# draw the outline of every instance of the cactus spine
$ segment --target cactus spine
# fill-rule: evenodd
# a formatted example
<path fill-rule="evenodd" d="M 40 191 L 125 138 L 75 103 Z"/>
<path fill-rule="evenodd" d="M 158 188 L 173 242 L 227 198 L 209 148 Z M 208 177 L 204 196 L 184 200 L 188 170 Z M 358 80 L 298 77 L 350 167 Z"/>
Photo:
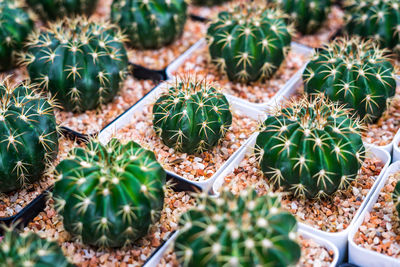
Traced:
<path fill-rule="evenodd" d="M 48 20 L 54 20 L 65 17 L 70 17 L 74 16 L 85 15 L 90 16 L 95 9 L 98 0 L 73 0 L 75 1 L 67 0 L 27 0 L 28 5 L 38 13 L 43 19 Z"/>
<path fill-rule="evenodd" d="M 112 6 L 111 20 L 119 25 L 126 33 L 130 40 L 130 44 L 134 47 L 142 49 L 156 49 L 172 43 L 182 35 L 183 30 L 187 17 L 186 13 L 187 7 L 185 0 L 123 0 L 125 1 L 114 0 Z"/>
<path fill-rule="evenodd" d="M 182 266 L 243 266 L 247 267 L 256 266 L 284 266 L 293 265 L 299 260 L 301 252 L 300 246 L 296 241 L 296 218 L 288 212 L 281 210 L 280 199 L 276 196 L 272 195 L 258 196 L 255 191 L 243 190 L 238 197 L 227 191 L 223 191 L 218 199 L 205 195 L 200 197 L 200 205 L 184 214 L 179 221 L 180 231 L 175 244 L 175 251 Z"/>
<path fill-rule="evenodd" d="M 32 86 L 25 83 L 12 85 L 9 81 L 8 76 L 0 81 L 0 173 L 0 192 L 7 192 L 21 188 L 23 185 L 30 184 L 39 180 L 47 169 L 57 154 L 58 150 L 58 136 L 53 108 L 54 106 L 54 100 L 48 98 L 43 95 Z"/>
<path fill-rule="evenodd" d="M 349 117 L 349 111 L 335 104 L 328 102 L 322 97 L 316 97 L 310 102 L 306 96 L 298 101 L 289 102 L 287 107 L 279 108 L 269 117 L 265 120 L 263 129 L 257 137 L 255 150 L 262 172 L 269 183 L 276 188 L 281 188 L 299 197 L 316 198 L 328 197 L 338 191 L 347 189 L 351 183 L 355 179 L 361 166 L 364 155 L 364 148 L 360 132 L 361 126 L 358 120 Z"/>
<path fill-rule="evenodd" d="M 91 22 L 84 18 L 68 19 L 66 18 L 62 21 L 52 23 L 45 32 L 33 34 L 30 38 L 27 52 L 23 60 L 33 81 L 40 83 L 41 88 L 48 89 L 54 95 L 66 111 L 81 112 L 96 108 L 100 105 L 110 102 L 118 92 L 124 80 L 128 63 L 127 54 L 123 44 L 124 36 L 112 24 Z"/>
<path fill-rule="evenodd" d="M 265 9 L 251 4 L 249 7 L 239 6 L 230 11 L 224 11 L 219 14 L 217 19 L 208 27 L 207 38 L 211 59 L 222 72 L 226 73 L 229 79 L 233 81 L 248 82 L 269 78 L 276 72 L 283 61 L 290 47 L 291 39 L 291 28 L 285 22 L 284 16 L 281 11 L 270 9 Z"/>
<path fill-rule="evenodd" d="M 65 257 L 61 249 L 56 242 L 40 238 L 37 234 L 31 233 L 25 233 L 19 234 L 11 229 L 6 229 L 2 240 L 0 243 L 0 260 L 1 266 L 18 266 L 51 267 L 55 266 L 62 267 L 72 267 L 72 266 Z"/>
<path fill-rule="evenodd" d="M 21 1 L 17 0 L 0 0 L 0 37 L 1 41 L 0 46 L 0 70 L 6 70 L 10 68 L 14 65 L 15 61 L 15 55 L 22 47 L 24 42 L 28 35 L 33 29 L 33 22 L 29 14 L 22 9 L 23 5 Z"/>
<path fill-rule="evenodd" d="M 153 126 L 156 132 L 161 138 L 166 145 L 178 151 L 191 154 L 198 153 L 211 148 L 218 144 L 219 141 L 223 139 L 232 122 L 232 116 L 229 104 L 225 96 L 221 93 L 219 89 L 210 84 L 206 80 L 200 81 L 195 80 L 189 79 L 176 80 L 175 84 L 170 86 L 168 91 L 159 97 L 153 107 Z"/>
<path fill-rule="evenodd" d="M 355 110 L 360 117 L 368 122 L 377 121 L 385 110 L 389 99 L 394 96 L 396 88 L 396 82 L 394 76 L 394 68 L 388 58 L 385 57 L 385 50 L 380 50 L 374 42 L 370 41 L 364 42 L 358 38 L 354 38 L 349 40 L 340 38 L 316 52 L 314 57 L 308 65 L 303 75 L 305 90 L 308 94 L 323 93 L 333 101 L 337 101 L 343 104 L 348 108 Z"/>
<path fill-rule="evenodd" d="M 347 33 L 375 39 L 382 45 L 380 46 L 393 50 L 400 57 L 400 4 L 398 0 L 346 0 L 345 5 L 347 20 L 346 29 Z"/>
<path fill-rule="evenodd" d="M 163 207 L 164 197 L 164 188 L 166 173 L 157 161 L 153 152 L 144 149 L 134 142 L 122 144 L 116 139 L 112 139 L 106 146 L 94 141 L 90 142 L 86 148 L 75 148 L 70 152 L 68 157 L 59 164 L 56 169 L 56 175 L 58 179 L 55 184 L 53 195 L 57 210 L 62 217 L 65 229 L 74 237 L 86 244 L 103 247 L 119 247 L 130 244 L 146 234 L 151 224 L 158 220 Z"/>

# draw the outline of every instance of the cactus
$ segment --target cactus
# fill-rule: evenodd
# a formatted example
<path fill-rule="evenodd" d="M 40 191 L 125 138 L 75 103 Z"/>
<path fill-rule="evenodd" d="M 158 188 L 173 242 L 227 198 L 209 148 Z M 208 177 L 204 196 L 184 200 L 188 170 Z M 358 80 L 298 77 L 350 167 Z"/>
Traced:
<path fill-rule="evenodd" d="M 123 0 L 125 1 L 114 0 L 112 5 L 111 20 L 119 25 L 126 33 L 130 39 L 130 43 L 133 47 L 141 49 L 156 49 L 171 44 L 181 36 L 187 17 L 186 13 L 187 7 L 185 0 L 151 0 L 147 1 L 139 0 Z"/>
<path fill-rule="evenodd" d="M 392 197 L 395 207 L 394 207 L 397 211 L 397 215 L 400 219 L 400 181 L 397 181 L 395 188 L 392 194 Z"/>
<path fill-rule="evenodd" d="M 12 85 L 7 76 L 0 81 L 0 163 L 0 192 L 7 192 L 18 189 L 25 185 L 38 181 L 48 169 L 50 163 L 56 157 L 58 150 L 58 136 L 56 122 L 53 109 L 54 103 L 54 99 L 49 99 L 36 90 L 33 86 L 25 83 L 17 84 Z"/>
<path fill-rule="evenodd" d="M 294 20 L 296 28 L 300 33 L 305 34 L 311 34 L 316 32 L 321 26 L 327 18 L 330 11 L 331 4 L 331 0 L 273 0 L 270 2 L 276 2 L 278 6 Z"/>
<path fill-rule="evenodd" d="M 194 0 L 190 3 L 199 6 L 207 6 L 209 7 L 214 6 L 218 6 L 230 1 L 231 0 Z"/>
<path fill-rule="evenodd" d="M 177 81 L 169 87 L 168 91 L 160 96 L 153 107 L 153 126 L 156 132 L 167 146 L 173 148 L 178 151 L 191 154 L 200 153 L 205 150 L 208 150 L 218 144 L 219 141 L 223 139 L 232 122 L 232 116 L 229 104 L 226 98 L 220 91 L 220 89 L 209 83 L 206 80 L 200 81 L 188 78 Z"/>
<path fill-rule="evenodd" d="M 357 119 L 351 119 L 349 110 L 328 101 L 322 96 L 315 96 L 311 102 L 306 96 L 298 101 L 287 102 L 287 107 L 277 108 L 270 117 L 265 120 L 263 128 L 257 138 L 255 150 L 260 166 L 265 178 L 275 189 L 281 188 L 285 191 L 292 193 L 297 197 L 316 198 L 326 198 L 339 191 L 347 189 L 356 178 L 364 157 L 364 148 L 360 131 L 362 127 Z"/>
<path fill-rule="evenodd" d="M 29 6 L 33 9 L 45 20 L 55 20 L 60 18 L 67 17 L 82 15 L 86 15 L 88 16 L 92 14 L 95 9 L 98 0 L 73 0 L 75 1 L 67 0 L 26 0 Z"/>
<path fill-rule="evenodd" d="M 124 37 L 113 24 L 91 22 L 84 18 L 68 19 L 66 18 L 62 21 L 52 23 L 46 31 L 34 34 L 29 37 L 28 51 L 22 61 L 26 65 L 32 81 L 39 83 L 41 87 L 49 90 L 57 99 L 66 111 L 81 112 L 95 108 L 112 100 L 122 86 L 127 69 L 128 63 L 127 54 L 123 43 Z"/>
<path fill-rule="evenodd" d="M 396 82 L 394 76 L 394 68 L 389 60 L 385 56 L 385 50 L 380 50 L 374 42 L 370 41 L 364 42 L 358 38 L 346 39 L 340 38 L 316 52 L 315 56 L 308 65 L 303 75 L 305 92 L 310 94 L 323 93 L 333 101 L 337 101 L 343 104 L 348 108 L 355 110 L 360 117 L 368 122 L 372 122 L 378 120 L 386 109 L 388 99 L 394 96 L 396 88 Z"/>
<path fill-rule="evenodd" d="M 400 4 L 398 0 L 365 0 L 361 1 L 357 0 L 345 0 L 346 18 L 346 29 L 347 33 L 375 39 L 382 45 L 380 46 L 393 50 L 400 57 Z"/>
<path fill-rule="evenodd" d="M 11 229 L 5 229 L 4 236 L 0 243 L 0 266 L 18 266 L 51 267 L 55 266 L 62 267 L 72 267 L 72 266 L 65 257 L 61 249 L 56 242 L 40 238 L 37 234 L 28 232 L 19 234 Z"/>
<path fill-rule="evenodd" d="M 14 66 L 15 60 L 15 54 L 23 47 L 23 43 L 33 28 L 33 22 L 29 14 L 22 9 L 23 6 L 21 1 L 17 0 L 0 0 L 0 34 L 1 38 L 0 49 L 0 70 L 6 70 Z"/>
<path fill-rule="evenodd" d="M 233 81 L 248 82 L 270 78 L 278 69 L 285 58 L 290 47 L 291 39 L 291 27 L 285 23 L 284 15 L 279 10 L 271 9 L 266 9 L 251 4 L 247 7 L 239 5 L 232 10 L 219 13 L 218 18 L 209 26 L 207 34 L 207 40 L 210 54 L 212 61 L 219 68 L 221 72 L 226 73 L 229 79 Z"/>
<path fill-rule="evenodd" d="M 259 197 L 254 190 L 243 190 L 238 197 L 225 189 L 218 198 L 202 195 L 199 200 L 200 204 L 195 208 L 182 215 L 179 221 L 180 230 L 175 245 L 175 251 L 181 266 L 263 266 L 292 266 L 300 259 L 301 249 L 296 240 L 296 218 L 288 212 L 281 209 L 280 198 L 272 194 Z"/>
<path fill-rule="evenodd" d="M 150 225 L 158 220 L 163 207 L 164 197 L 164 188 L 166 173 L 157 161 L 153 152 L 144 149 L 134 142 L 121 144 L 117 139 L 113 139 L 105 146 L 93 140 L 88 144 L 87 148 L 76 148 L 71 151 L 66 159 L 61 162 L 56 168 L 56 174 L 57 180 L 54 187 L 53 197 L 58 212 L 63 219 L 64 227 L 71 235 L 85 244 L 103 247 L 119 247 L 130 244 L 147 233 Z"/>

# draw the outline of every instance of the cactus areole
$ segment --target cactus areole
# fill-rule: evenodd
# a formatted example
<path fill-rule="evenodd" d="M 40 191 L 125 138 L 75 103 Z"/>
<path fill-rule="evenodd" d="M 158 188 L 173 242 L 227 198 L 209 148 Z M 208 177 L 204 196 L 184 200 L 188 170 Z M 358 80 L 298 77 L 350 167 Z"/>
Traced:
<path fill-rule="evenodd" d="M 53 195 L 57 210 L 62 217 L 65 229 L 74 237 L 86 244 L 101 247 L 119 247 L 130 244 L 139 238 L 147 234 L 149 227 L 159 219 L 164 201 L 164 188 L 166 173 L 156 159 L 154 153 L 141 147 L 136 143 L 132 141 L 122 145 L 117 139 L 113 139 L 105 146 L 92 140 L 85 148 L 76 148 L 71 151 L 66 159 L 60 162 L 56 169 L 56 175 L 58 179 L 55 184 Z"/>
<path fill-rule="evenodd" d="M 260 167 L 267 181 L 276 188 L 281 188 L 285 191 L 290 192 L 299 197 L 316 198 L 323 198 L 328 197 L 341 190 L 346 190 L 356 178 L 364 157 L 364 148 L 361 136 L 359 122 L 349 116 L 349 111 L 320 97 L 315 97 L 311 102 L 305 97 L 298 101 L 287 103 L 287 107 L 279 109 L 265 120 L 263 129 L 257 137 L 255 150 L 258 158 Z"/>
<path fill-rule="evenodd" d="M 395 95 L 396 83 L 394 76 L 394 68 L 389 59 L 385 57 L 386 50 L 380 50 L 375 43 L 370 41 L 365 42 L 358 38 L 351 39 L 338 39 L 318 51 L 307 66 L 303 76 L 305 92 L 311 95 L 314 94 L 323 93 L 333 101 L 339 102 L 343 104 L 348 108 L 354 110 L 361 119 L 365 119 L 368 122 L 373 122 L 379 119 L 387 107 L 388 101 Z"/>
<path fill-rule="evenodd" d="M 35 89 L 34 87 L 24 83 L 13 85 L 6 78 L 0 81 L 0 192 L 7 192 L 18 189 L 25 185 L 38 181 L 40 179 L 56 156 L 58 151 L 58 134 L 56 128 L 56 121 L 53 108 L 54 101 L 48 98 Z"/>
<path fill-rule="evenodd" d="M 122 86 L 127 71 L 128 61 L 127 54 L 123 43 L 124 37 L 117 27 L 109 23 L 92 22 L 82 18 L 66 19 L 51 24 L 47 30 L 33 34 L 29 39 L 28 48 L 24 61 L 32 81 L 39 83 L 41 87 L 50 91 L 66 111 L 81 112 L 96 108 L 111 101 Z"/>
<path fill-rule="evenodd" d="M 141 49 L 156 49 L 171 44 L 181 36 L 183 31 L 187 16 L 187 5 L 185 0 L 150 0 L 146 1 L 138 0 L 114 0 L 112 5 L 111 20 L 120 26 L 130 40 L 131 46 Z"/>
<path fill-rule="evenodd" d="M 242 266 L 246 267 L 261 266 L 294 266 L 300 258 L 301 249 L 296 240 L 296 218 L 288 212 L 281 209 L 279 196 L 271 195 L 258 196 L 255 191 L 243 190 L 238 197 L 227 191 L 223 191 L 219 197 L 201 196 L 197 207 L 182 215 L 179 221 L 180 232 L 175 243 L 175 251 L 181 266 L 201 267 L 206 266 Z"/>
<path fill-rule="evenodd" d="M 218 88 L 204 80 L 202 81 L 188 79 L 186 80 L 177 80 L 175 84 L 171 84 L 167 92 L 161 95 L 153 106 L 153 126 L 156 132 L 161 138 L 166 145 L 178 151 L 191 154 L 198 153 L 208 150 L 217 145 L 224 137 L 232 123 L 232 116 L 228 101 Z"/>
<path fill-rule="evenodd" d="M 285 22 L 284 16 L 280 11 L 272 9 L 264 9 L 258 6 L 250 5 L 249 7 L 237 6 L 232 10 L 219 13 L 218 18 L 212 22 L 208 29 L 207 38 L 209 50 L 212 61 L 220 70 L 228 76 L 229 80 L 243 82 L 250 82 L 270 78 L 278 69 L 285 58 L 289 50 L 291 41 L 291 29 Z"/>

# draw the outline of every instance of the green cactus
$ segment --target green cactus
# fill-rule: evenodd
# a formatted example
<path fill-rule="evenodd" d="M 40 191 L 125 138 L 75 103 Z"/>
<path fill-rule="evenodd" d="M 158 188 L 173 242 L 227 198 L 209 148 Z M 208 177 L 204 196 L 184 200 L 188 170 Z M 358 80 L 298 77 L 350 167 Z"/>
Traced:
<path fill-rule="evenodd" d="M 375 39 L 382 45 L 380 46 L 393 50 L 400 57 L 400 4 L 398 0 L 345 0 L 346 18 L 346 29 L 347 33 Z"/>
<path fill-rule="evenodd" d="M 63 219 L 64 227 L 71 235 L 86 244 L 103 247 L 119 247 L 130 244 L 147 233 L 150 225 L 158 220 L 163 207 L 164 197 L 164 188 L 166 173 L 157 161 L 153 152 L 144 149 L 134 142 L 121 144 L 117 139 L 113 139 L 105 146 L 95 141 L 91 141 L 86 148 L 75 148 L 70 152 L 68 157 L 59 164 L 56 169 L 57 180 L 54 187 L 53 197 L 55 201 L 57 210 Z"/>
<path fill-rule="evenodd" d="M 322 96 L 317 96 L 310 102 L 306 96 L 300 100 L 287 103 L 287 107 L 279 108 L 269 117 L 265 120 L 263 128 L 257 138 L 255 150 L 259 160 L 259 164 L 266 180 L 275 188 L 281 188 L 285 191 L 293 193 L 296 197 L 317 198 L 323 198 L 328 197 L 341 190 L 347 189 L 352 181 L 356 179 L 358 171 L 361 167 L 364 156 L 364 148 L 360 131 L 361 126 L 358 120 L 350 117 L 349 111 L 338 105 L 329 102 Z"/>
<path fill-rule="evenodd" d="M 120 26 L 128 36 L 133 47 L 141 49 L 156 49 L 171 44 L 181 36 L 183 31 L 187 16 L 186 14 L 187 6 L 185 0 L 123 0 L 125 1 L 114 0 L 112 5 L 111 20 Z"/>
<path fill-rule="evenodd" d="M 394 77 L 394 68 L 389 60 L 385 55 L 386 51 L 380 50 L 374 42 L 370 41 L 364 42 L 358 38 L 346 39 L 340 38 L 316 52 L 314 57 L 309 63 L 303 75 L 304 85 L 305 92 L 309 94 L 323 93 L 333 101 L 337 101 L 349 108 L 355 110 L 360 117 L 368 122 L 373 122 L 379 119 L 385 110 L 389 99 L 394 96 L 396 88 L 396 81 Z"/>
<path fill-rule="evenodd" d="M 394 208 L 397 210 L 397 214 L 400 219 L 400 182 L 399 180 L 396 184 L 395 188 L 392 194 L 392 198 L 395 206 Z"/>
<path fill-rule="evenodd" d="M 9 81 L 8 76 L 0 81 L 0 186 L 0 192 L 7 192 L 18 189 L 25 185 L 38 181 L 48 169 L 49 165 L 56 157 L 58 150 L 58 136 L 55 116 L 53 111 L 54 103 L 54 99 L 49 99 L 36 90 L 34 87 L 25 83 L 12 85 Z"/>
<path fill-rule="evenodd" d="M 283 14 L 280 11 L 272 9 L 266 9 L 253 5 L 245 7 L 241 5 L 230 11 L 224 11 L 219 14 L 217 19 L 208 27 L 207 38 L 209 50 L 212 61 L 219 68 L 221 72 L 226 73 L 229 79 L 233 81 L 248 82 L 270 78 L 278 69 L 285 58 L 290 48 L 291 38 L 291 27 L 286 24 Z"/>
<path fill-rule="evenodd" d="M 217 198 L 204 195 L 200 197 L 200 204 L 195 208 L 182 215 L 179 222 L 180 230 L 175 245 L 175 251 L 181 266 L 242 266 L 246 267 L 259 266 L 292 266 L 300 259 L 301 249 L 296 240 L 296 218 L 288 212 L 281 209 L 279 196 L 271 195 L 258 196 L 254 190 L 243 190 L 238 197 L 226 190 Z"/>
<path fill-rule="evenodd" d="M 40 238 L 37 234 L 28 232 L 19 234 L 11 229 L 5 229 L 3 237 L 0 243 L 0 266 L 7 266 L 16 267 L 21 266 L 44 267 L 51 267 L 55 266 L 60 267 L 70 267 L 74 266 L 66 259 L 61 249 L 56 242 Z"/>
<path fill-rule="evenodd" d="M 218 6 L 230 1 L 231 0 L 194 0 L 190 3 L 199 6 L 207 6 L 209 7 L 214 6 Z"/>
<path fill-rule="evenodd" d="M 189 79 L 182 79 L 169 87 L 168 91 L 160 96 L 153 107 L 153 126 L 156 132 L 161 138 L 166 145 L 180 152 L 192 154 L 208 150 L 216 145 L 222 140 L 232 124 L 232 116 L 229 104 L 225 96 L 221 93 L 219 89 L 210 84 L 206 80 L 200 81 Z"/>
<path fill-rule="evenodd" d="M 321 26 L 327 18 L 330 11 L 331 4 L 331 0 L 272 0 L 271 2 L 277 3 L 282 10 L 289 15 L 294 20 L 296 28 L 300 33 L 305 34 L 311 34 L 316 32 Z"/>
<path fill-rule="evenodd" d="M 0 46 L 0 70 L 6 70 L 14 66 L 15 60 L 15 56 L 23 46 L 23 43 L 33 28 L 33 23 L 32 19 L 29 14 L 22 9 L 23 5 L 21 1 L 17 0 L 0 0 L 0 37 L 1 41 Z"/>
<path fill-rule="evenodd" d="M 36 0 L 26 0 L 28 5 L 33 9 L 45 20 L 54 20 L 65 17 L 84 15 L 88 16 L 92 14 L 95 9 L 97 4 L 97 0 Z"/>
<path fill-rule="evenodd" d="M 66 111 L 81 112 L 93 109 L 112 100 L 122 86 L 127 71 L 128 63 L 127 54 L 123 43 L 124 37 L 113 24 L 91 22 L 82 17 L 74 19 L 67 19 L 51 24 L 47 30 L 42 33 L 38 32 L 30 36 L 27 53 L 22 61 L 27 67 L 31 80 L 40 84 L 42 88 L 48 89 L 57 99 Z"/>

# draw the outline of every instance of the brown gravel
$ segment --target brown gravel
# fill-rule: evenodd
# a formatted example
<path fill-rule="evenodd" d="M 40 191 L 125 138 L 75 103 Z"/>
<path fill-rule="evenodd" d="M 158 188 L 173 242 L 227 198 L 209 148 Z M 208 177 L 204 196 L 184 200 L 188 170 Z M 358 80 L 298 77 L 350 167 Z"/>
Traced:
<path fill-rule="evenodd" d="M 329 42 L 330 39 L 338 30 L 344 26 L 344 11 L 337 6 L 333 6 L 327 20 L 323 25 L 318 31 L 318 32 L 312 35 L 302 35 L 298 33 L 294 38 L 294 42 L 295 41 L 313 48 L 321 47 L 324 43 Z"/>
<path fill-rule="evenodd" d="M 135 242 L 134 246 L 127 248 L 101 250 L 88 246 L 84 245 L 72 240 L 68 233 L 64 230 L 62 222 L 57 215 L 53 205 L 53 201 L 49 199 L 47 207 L 25 228 L 25 231 L 33 231 L 44 237 L 56 239 L 61 246 L 66 256 L 75 264 L 79 267 L 96 266 L 142 266 L 147 259 L 163 241 L 167 240 L 172 231 L 176 230 L 179 216 L 184 212 L 195 205 L 195 199 L 185 192 L 175 192 L 168 188 L 165 198 L 164 207 L 161 216 L 160 221 L 151 227 L 148 234 L 144 237 Z"/>
<path fill-rule="evenodd" d="M 0 193 L 0 218 L 8 217 L 16 214 L 19 212 L 27 205 L 51 185 L 54 183 L 54 178 L 52 174 L 44 175 L 42 179 L 39 181 L 27 186 L 20 190 L 15 191 L 8 193 Z M 59 161 L 66 157 L 68 152 L 73 146 L 77 146 L 77 144 L 65 138 L 61 137 L 59 140 L 59 151 L 58 156 L 54 163 L 55 166 Z"/>
<path fill-rule="evenodd" d="M 317 229 L 328 232 L 339 232 L 345 230 L 349 225 L 373 185 L 375 179 L 376 179 L 384 165 L 379 159 L 371 158 L 367 158 L 364 163 L 360 173 L 357 179 L 348 190 L 339 195 L 335 196 L 331 199 L 318 201 L 314 200 L 304 200 L 296 199 L 292 196 L 288 195 L 283 196 L 282 201 L 282 205 L 297 217 L 298 220 L 312 226 Z M 265 194 L 270 189 L 258 167 L 258 163 L 254 155 L 248 154 L 231 174 L 225 177 L 223 186 L 228 186 L 232 192 L 237 193 L 251 185 L 256 186 L 258 193 Z"/>
<path fill-rule="evenodd" d="M 329 250 L 323 246 L 315 242 L 314 240 L 305 238 L 300 235 L 299 237 L 299 241 L 302 248 L 302 255 L 299 262 L 296 266 L 307 267 L 313 267 L 317 266 L 322 267 L 328 267 L 333 261 L 334 256 L 333 251 Z M 171 246 L 166 252 L 157 267 L 178 267 L 179 265 L 175 254 Z"/>
<path fill-rule="evenodd" d="M 233 116 L 232 125 L 221 144 L 215 147 L 210 151 L 206 151 L 197 155 L 189 155 L 185 153 L 174 152 L 174 149 L 164 145 L 153 129 L 152 120 L 152 105 L 146 107 L 140 112 L 134 114 L 129 125 L 119 130 L 116 136 L 122 140 L 135 140 L 143 146 L 155 152 L 158 161 L 162 163 L 164 168 L 188 179 L 198 181 L 204 181 L 211 177 L 227 160 L 250 136 L 257 128 L 258 122 L 253 120 L 246 116 L 241 114 L 238 110 L 233 109 Z"/>
<path fill-rule="evenodd" d="M 207 7 L 208 6 L 202 6 L 190 5 L 188 11 L 189 14 L 193 14 L 204 18 L 213 19 L 217 17 L 220 12 L 225 11 L 230 9 L 233 5 L 232 1 L 226 1 L 228 2 L 221 4 L 223 5 Z"/>
<path fill-rule="evenodd" d="M 384 186 L 380 192 L 377 202 L 373 206 L 371 211 L 366 213 L 363 224 L 359 228 L 354 237 L 354 241 L 358 246 L 399 259 L 400 259 L 400 237 L 399 233 L 400 225 L 397 212 L 391 196 L 398 180 L 400 180 L 400 171 L 394 174 L 389 176 Z"/>
<path fill-rule="evenodd" d="M 218 71 L 214 64 L 210 63 L 210 59 L 207 46 L 204 46 L 192 54 L 177 70 L 174 74 L 179 76 L 182 73 L 195 73 L 199 78 L 204 77 L 219 84 L 225 93 L 241 98 L 253 103 L 265 103 L 271 99 L 283 86 L 307 61 L 307 57 L 299 53 L 290 52 L 278 71 L 270 80 L 263 82 L 255 82 L 248 84 L 230 82 L 226 76 Z"/>

